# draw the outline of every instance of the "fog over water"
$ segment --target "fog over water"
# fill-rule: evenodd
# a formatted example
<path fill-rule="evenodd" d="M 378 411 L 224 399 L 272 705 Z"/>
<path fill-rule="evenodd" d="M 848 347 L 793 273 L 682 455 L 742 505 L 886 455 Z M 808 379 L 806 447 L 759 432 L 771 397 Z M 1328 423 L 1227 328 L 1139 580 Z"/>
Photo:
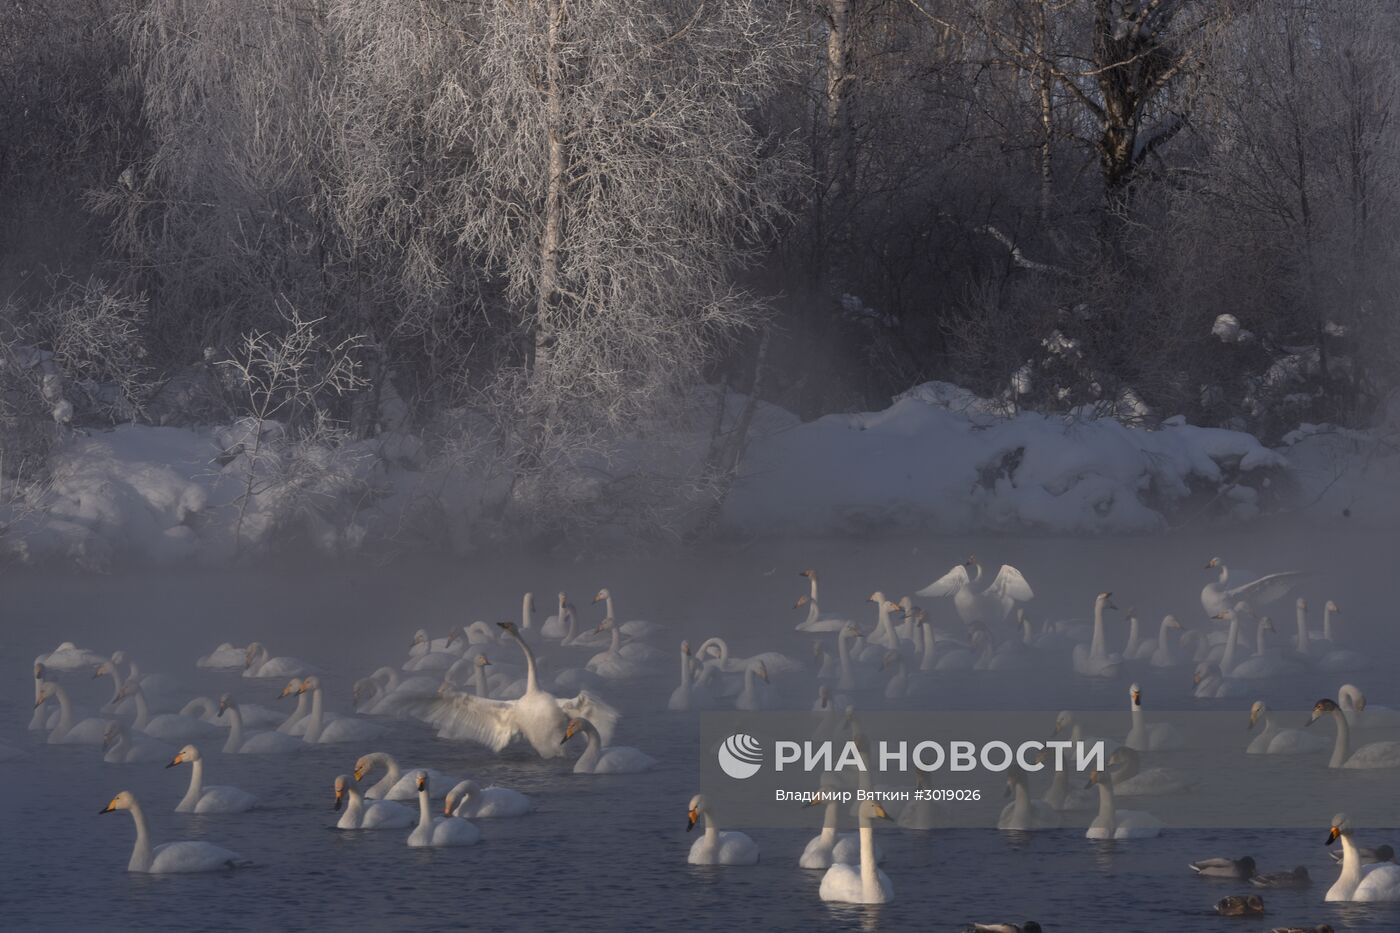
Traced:
<path fill-rule="evenodd" d="M 1355 681 L 1373 706 L 1400 707 L 1395 609 L 1400 590 L 1389 536 L 1280 526 L 1145 538 L 758 540 L 619 559 L 592 554 L 504 555 L 402 564 L 217 570 L 173 569 L 87 575 L 32 571 L 6 573 L 0 623 L 0 743 L 25 750 L 29 759 L 0 764 L 0 927 L 7 929 L 498 929 L 517 928 L 957 930 L 966 922 L 1037 919 L 1047 931 L 1254 931 L 1295 924 L 1375 931 L 1400 929 L 1400 904 L 1333 906 L 1322 901 L 1337 872 L 1323 844 L 1331 814 L 1348 809 L 1348 800 L 1297 800 L 1318 817 L 1312 828 L 1167 830 L 1158 838 L 1097 844 L 1083 838 L 1091 813 L 1069 815 L 1069 828 L 1023 835 L 986 830 L 876 830 L 897 899 L 881 908 L 840 908 L 817 898 L 821 874 L 795 864 L 811 830 L 749 830 L 763 852 L 758 866 L 687 866 L 686 804 L 697 788 L 700 714 L 668 712 L 679 642 L 725 635 L 736 655 L 778 650 L 808 663 L 807 671 L 772 677 L 776 708 L 807 710 L 817 694 L 808 636 L 792 630 L 804 613 L 791 607 L 807 585 L 797 570 L 820 570 L 823 613 L 873 622 L 872 590 L 896 598 L 921 588 L 973 553 L 990 566 L 1015 564 L 1035 588 L 1031 619 L 1088 619 L 1096 592 L 1110 590 L 1120 608 L 1135 607 L 1148 635 L 1167 611 L 1194 627 L 1206 626 L 1199 599 L 1211 556 L 1263 573 L 1297 569 L 1314 574 L 1296 590 L 1316 607 L 1333 598 L 1344 610 L 1338 639 L 1375 659 L 1370 671 L 1260 681 L 1246 699 L 1193 700 L 1190 665 L 1167 670 L 1135 667 L 1110 680 L 1078 677 L 1065 658 L 1030 670 L 948 672 L 908 700 L 886 701 L 879 690 L 851 693 L 858 709 L 1045 710 L 1047 735 L 1059 709 L 1125 709 L 1127 684 L 1139 680 L 1156 710 L 1240 710 L 1240 745 L 1252 698 L 1303 721 L 1315 700 Z M 243 702 L 276 707 L 282 683 L 196 669 L 193 662 L 221 642 L 258 642 L 323 668 L 328 709 L 349 713 L 352 683 L 380 666 L 402 664 L 416 628 L 440 638 L 453 624 L 519 619 L 521 592 L 534 591 L 541 621 L 562 588 L 589 625 L 604 615 L 589 599 L 603 585 L 614 593 L 619 621 L 643 617 L 667 627 L 647 640 L 663 653 L 647 676 L 597 690 L 623 714 L 613 742 L 639 747 L 660 762 L 654 771 L 629 775 L 573 775 L 572 756 L 543 762 L 523 743 L 497 755 L 482 746 L 439 739 L 420 721 L 384 720 L 393 731 L 370 745 L 321 745 L 292 756 L 224 755 L 209 742 L 205 782 L 234 784 L 262 797 L 262 808 L 235 816 L 173 814 L 189 778 L 188 768 L 105 764 L 94 746 L 48 745 L 30 731 L 33 658 L 65 640 L 106 654 L 122 648 L 148 672 L 173 675 L 183 698 L 232 692 Z M 484 840 L 470 849 L 411 849 L 403 831 L 336 832 L 332 783 L 361 753 L 388 750 L 402 762 L 512 787 L 533 797 L 537 811 L 519 819 L 476 821 Z M 203 838 L 234 849 L 256 865 L 238 872 L 166 877 L 126 873 L 134 831 L 126 814 L 97 814 L 123 788 L 141 798 L 156 842 Z M 1306 865 L 1315 883 L 1305 890 L 1265 891 L 1266 917 L 1217 918 L 1211 905 L 1226 894 L 1251 893 L 1248 884 L 1193 878 L 1188 861 L 1247 853 L 1267 872 Z M 111 695 L 111 679 L 73 673 L 56 675 L 88 716 Z M 596 649 L 569 649 L 526 635 L 554 668 L 581 666 Z M 1400 831 L 1368 825 L 1357 812 L 1359 844 L 1400 843 Z M 1279 622 L 1276 644 L 1292 637 L 1292 597 L 1266 608 Z M 920 599 L 937 622 L 956 622 L 949 600 Z M 1120 611 L 1108 619 L 1109 647 L 1119 650 L 1127 634 Z M 519 662 L 515 644 L 488 648 L 495 660 Z M 1149 796 L 1130 805 L 1148 811 L 1171 805 Z"/>

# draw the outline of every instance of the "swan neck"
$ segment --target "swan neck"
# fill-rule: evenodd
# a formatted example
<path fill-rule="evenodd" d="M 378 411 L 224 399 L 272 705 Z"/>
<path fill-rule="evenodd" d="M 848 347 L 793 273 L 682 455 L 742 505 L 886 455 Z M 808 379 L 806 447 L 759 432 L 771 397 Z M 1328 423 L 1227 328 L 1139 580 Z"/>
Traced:
<path fill-rule="evenodd" d="M 819 617 L 819 610 L 816 598 L 814 596 L 809 599 L 809 609 L 806 621 L 809 624 L 815 624 Z M 815 587 L 815 583 L 812 585 Z"/>
<path fill-rule="evenodd" d="M 70 731 L 73 726 L 73 710 L 71 702 L 66 690 L 60 685 L 56 684 L 54 691 L 60 707 L 60 717 L 58 725 L 54 731 L 58 733 L 60 737 Z"/>
<path fill-rule="evenodd" d="M 1090 654 L 1094 658 L 1100 658 L 1105 657 L 1103 607 L 1102 601 L 1096 601 L 1094 611 L 1094 623 Z"/>
<path fill-rule="evenodd" d="M 129 808 L 136 830 L 136 840 L 128 866 L 128 871 L 135 872 L 144 872 L 149 870 L 152 860 L 152 852 L 150 843 L 148 826 L 143 812 L 139 804 L 133 801 Z"/>
<path fill-rule="evenodd" d="M 1308 632 L 1306 617 L 1306 611 L 1304 607 L 1298 606 L 1296 611 L 1297 629 L 1297 650 L 1300 655 L 1308 655 L 1310 639 Z"/>
<path fill-rule="evenodd" d="M 429 799 L 429 794 L 426 788 L 418 789 L 419 815 L 419 828 L 432 826 L 432 817 Z"/>
<path fill-rule="evenodd" d="M 1333 641 L 1332 620 L 1332 611 L 1330 606 L 1324 606 L 1324 636 L 1329 642 Z"/>
<path fill-rule="evenodd" d="M 1338 836 L 1343 848 L 1342 868 L 1338 883 L 1347 882 L 1349 886 L 1353 886 L 1360 881 L 1362 873 L 1359 853 L 1349 833 L 1344 833 Z"/>
<path fill-rule="evenodd" d="M 1239 621 L 1237 615 L 1232 614 L 1230 624 L 1227 641 L 1219 666 L 1222 678 L 1229 676 L 1234 667 L 1234 656 L 1239 633 Z"/>
<path fill-rule="evenodd" d="M 191 764 L 191 776 L 187 791 L 177 808 L 177 811 L 192 811 L 202 794 L 203 772 L 203 758 L 196 758 Z"/>
<path fill-rule="evenodd" d="M 484 666 L 476 666 L 474 673 L 474 683 L 476 692 L 479 697 L 486 698 L 489 692 L 487 680 L 485 674 Z"/>
<path fill-rule="evenodd" d="M 620 635 L 620 627 L 614 622 L 611 629 L 610 652 L 615 655 L 619 655 L 621 646 Z"/>
<path fill-rule="evenodd" d="M 1341 768 L 1349 756 L 1349 737 L 1350 727 L 1342 710 L 1338 709 L 1332 712 L 1336 725 L 1336 736 L 1333 753 L 1328 767 L 1335 768 Z"/>
<path fill-rule="evenodd" d="M 1030 814 L 1030 801 L 1028 789 L 1025 781 L 1017 780 L 1014 785 L 1014 812 L 1018 825 L 1025 826 L 1021 821 L 1027 819 Z"/>
<path fill-rule="evenodd" d="M 534 654 L 530 647 L 518 633 L 512 633 L 515 639 L 521 648 L 527 665 L 527 678 L 526 693 L 535 693 L 538 689 L 536 662 Z M 561 602 L 560 612 L 562 617 L 564 608 Z"/>
<path fill-rule="evenodd" d="M 531 627 L 532 615 L 532 595 L 528 593 L 522 597 L 521 618 L 521 628 L 527 630 Z"/>
<path fill-rule="evenodd" d="M 113 682 L 113 695 L 109 702 L 115 704 L 118 700 L 118 695 L 123 685 L 123 681 L 118 671 L 117 665 L 109 664 L 109 673 Z"/>
<path fill-rule="evenodd" d="M 1098 816 L 1108 828 L 1110 836 L 1116 828 L 1116 809 L 1114 797 L 1111 787 L 1106 782 L 1100 781 L 1098 785 L 1100 798 Z"/>
<path fill-rule="evenodd" d="M 1161 652 L 1165 655 L 1169 650 L 1169 628 L 1164 619 L 1159 631 L 1158 646 Z"/>
<path fill-rule="evenodd" d="M 1135 615 L 1130 617 L 1129 621 L 1130 625 L 1128 642 L 1129 652 L 1133 651 L 1138 646 L 1140 638 L 1139 619 Z"/>
<path fill-rule="evenodd" d="M 876 860 L 874 846 L 874 830 L 869 818 L 862 818 L 859 830 L 860 846 L 860 869 L 863 893 L 865 900 L 870 901 L 874 900 L 879 890 Z"/>
<path fill-rule="evenodd" d="M 682 688 L 689 688 L 692 684 L 692 670 L 690 657 L 685 651 L 681 651 L 681 674 L 680 683 Z"/>
<path fill-rule="evenodd" d="M 224 748 L 225 753 L 237 753 L 243 744 L 243 723 L 240 710 L 235 706 L 231 706 L 226 709 L 226 714 L 231 717 L 231 724 L 229 732 L 229 736 Z"/>
<path fill-rule="evenodd" d="M 304 739 L 308 743 L 318 743 L 323 727 L 323 690 L 318 686 L 312 691 L 311 708 L 308 726 Z"/>

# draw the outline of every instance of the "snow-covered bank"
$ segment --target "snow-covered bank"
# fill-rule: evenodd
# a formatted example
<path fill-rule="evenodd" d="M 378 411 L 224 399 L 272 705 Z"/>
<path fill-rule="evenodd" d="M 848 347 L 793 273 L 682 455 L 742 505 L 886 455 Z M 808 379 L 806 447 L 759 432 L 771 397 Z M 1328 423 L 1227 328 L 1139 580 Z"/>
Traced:
<path fill-rule="evenodd" d="M 1274 510 L 1374 525 L 1400 518 L 1400 485 L 1393 482 L 1400 460 L 1379 434 L 1304 427 L 1275 451 L 1242 432 L 1192 426 L 1174 418 L 1151 430 L 1106 419 L 1000 412 L 995 404 L 947 384 L 929 383 L 907 392 L 882 412 L 828 416 L 806 424 L 781 408 L 761 403 L 753 420 L 750 442 L 718 524 L 722 532 L 767 536 L 908 533 L 947 535 L 974 533 L 1123 534 L 1160 531 L 1190 523 L 1243 523 Z M 98 568 L 117 564 L 192 561 L 215 564 L 272 551 L 288 542 L 329 555 L 432 547 L 468 551 L 486 540 L 477 529 L 510 490 L 504 477 L 424 458 L 417 438 L 397 434 L 325 448 L 289 450 L 275 458 L 249 458 L 256 433 L 248 422 L 217 428 L 130 426 L 74 433 L 52 450 L 46 488 L 1 516 L 0 554 L 21 564 L 61 560 Z M 707 437 L 685 437 L 670 446 L 701 457 Z M 583 487 L 588 495 L 605 496 L 605 476 Z M 637 471 L 637 464 L 614 462 L 605 467 L 618 475 Z M 264 424 L 263 445 L 276 445 L 278 425 Z M 745 400 L 730 398 L 735 413 Z"/>

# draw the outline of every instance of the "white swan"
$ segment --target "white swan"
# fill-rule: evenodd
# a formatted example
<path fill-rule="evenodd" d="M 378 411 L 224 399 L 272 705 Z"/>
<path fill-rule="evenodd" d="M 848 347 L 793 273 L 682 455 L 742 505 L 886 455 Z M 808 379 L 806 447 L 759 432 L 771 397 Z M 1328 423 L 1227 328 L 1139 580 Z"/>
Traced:
<path fill-rule="evenodd" d="M 353 777 L 358 784 L 377 766 L 384 767 L 384 773 L 380 779 L 362 792 L 366 798 L 381 800 L 413 800 L 417 794 L 416 773 L 426 773 L 433 787 L 439 788 L 448 787 L 462 779 L 428 768 L 410 768 L 406 775 L 394 757 L 386 752 L 371 752 L 361 756 L 354 762 Z"/>
<path fill-rule="evenodd" d="M 654 622 L 638 619 L 624 622 L 619 625 L 621 633 L 631 638 L 643 638 L 664 632 L 664 626 Z M 615 618 L 613 597 L 609 588 L 605 587 L 600 589 L 593 599 L 593 603 L 605 602 L 605 617 Z"/>
<path fill-rule="evenodd" d="M 623 653 L 619 628 L 612 617 L 607 617 L 595 628 L 595 633 L 609 632 L 611 636 L 610 644 L 607 649 L 591 657 L 585 666 L 587 670 L 609 680 L 621 680 L 637 678 L 647 673 L 648 667 L 644 661 L 636 657 L 629 657 Z"/>
<path fill-rule="evenodd" d="M 822 877 L 818 895 L 825 902 L 864 904 L 882 904 L 894 901 L 893 885 L 888 876 L 877 866 L 874 841 L 873 820 L 890 820 L 889 815 L 879 803 L 865 799 L 860 804 L 858 810 L 860 848 L 859 865 L 854 866 L 838 862 L 833 863 Z"/>
<path fill-rule="evenodd" d="M 1030 797 L 1025 773 L 1018 767 L 1008 769 L 1006 795 L 1014 798 L 1004 807 L 998 819 L 997 829 L 1022 832 L 1057 828 L 1062 824 L 1058 811 L 1048 803 L 1038 800 L 1033 801 Z"/>
<path fill-rule="evenodd" d="M 1161 668 L 1175 667 L 1183 663 L 1185 659 L 1181 657 L 1173 644 L 1172 636 L 1168 633 L 1173 631 L 1180 632 L 1183 627 L 1174 615 L 1168 614 L 1163 618 L 1159 631 L 1158 641 L 1149 659 L 1150 666 Z"/>
<path fill-rule="evenodd" d="M 1272 574 L 1232 587 L 1228 567 L 1217 556 L 1206 563 L 1205 570 L 1219 569 L 1218 581 L 1206 585 L 1201 592 L 1201 605 L 1208 616 L 1214 616 L 1242 601 L 1254 606 L 1265 605 L 1283 597 L 1307 575 L 1303 572 L 1291 571 Z"/>
<path fill-rule="evenodd" d="M 123 722 L 112 720 L 108 722 L 103 744 L 105 762 L 119 764 L 156 762 L 168 759 L 171 753 L 171 747 L 163 742 L 143 736 L 133 736 Z"/>
<path fill-rule="evenodd" d="M 90 717 L 75 722 L 75 712 L 66 690 L 59 684 L 46 680 L 40 687 L 35 706 L 40 708 L 51 698 L 59 704 L 59 717 L 51 728 L 47 737 L 48 744 L 76 744 L 99 745 L 104 742 L 108 720 Z"/>
<path fill-rule="evenodd" d="M 898 648 L 900 644 L 898 635 L 892 624 L 891 612 L 903 612 L 902 607 L 888 599 L 883 592 L 878 591 L 868 596 L 868 601 L 874 603 L 877 609 L 877 624 L 867 639 L 868 645 L 867 649 L 877 662 L 883 657 L 884 651 L 879 649 L 893 650 Z"/>
<path fill-rule="evenodd" d="M 576 734 L 581 732 L 586 736 L 587 744 L 584 751 L 577 760 L 573 769 L 574 773 L 595 774 L 612 774 L 635 773 L 649 770 L 657 764 L 655 759 L 636 748 L 625 746 L 604 746 L 597 730 L 587 719 L 573 718 L 567 723 L 564 736 L 560 744 L 566 743 Z"/>
<path fill-rule="evenodd" d="M 92 669 L 106 662 L 108 658 L 94 651 L 77 647 L 72 641 L 65 641 L 49 652 L 38 655 L 35 659 L 35 664 L 42 664 L 51 671 L 75 672 Z"/>
<path fill-rule="evenodd" d="M 841 630 L 838 636 L 838 656 L 839 674 L 837 680 L 837 688 L 843 690 L 851 690 L 873 685 L 877 681 L 878 672 L 869 665 L 857 661 L 852 654 L 852 641 L 860 636 L 860 630 L 852 623 Z"/>
<path fill-rule="evenodd" d="M 256 796 L 232 785 L 203 786 L 203 759 L 197 747 L 191 744 L 185 746 L 171 758 L 166 767 L 170 768 L 187 763 L 191 765 L 190 783 L 185 794 L 174 810 L 180 813 L 221 814 L 245 812 L 257 806 L 259 800 Z"/>
<path fill-rule="evenodd" d="M 612 707 L 585 690 L 569 700 L 561 699 L 539 687 L 536 658 L 513 624 L 508 622 L 499 624 L 516 641 L 524 655 L 527 668 L 526 690 L 522 696 L 514 700 L 491 700 L 460 694 L 445 696 L 430 717 L 442 737 L 468 739 L 481 743 L 499 752 L 518 736 L 523 737 L 544 759 L 563 755 L 559 742 L 570 718 L 586 718 L 596 726 L 605 741 L 609 740 L 619 716 Z"/>
<path fill-rule="evenodd" d="M 560 591 L 557 595 L 557 614 L 547 617 L 540 630 L 540 638 L 561 639 L 567 632 L 566 617 L 569 607 L 566 592 Z M 533 605 L 530 601 L 530 594 L 527 594 L 527 602 L 522 605 L 522 630 L 527 627 L 526 622 L 529 618 L 525 605 Z"/>
<path fill-rule="evenodd" d="M 168 713 L 151 716 L 143 688 L 133 681 L 128 681 L 119 693 L 119 698 L 132 698 L 136 705 L 136 715 L 131 728 L 157 739 L 179 742 L 186 742 L 212 738 L 221 734 L 221 730 L 217 725 L 180 713 Z"/>
<path fill-rule="evenodd" d="M 1117 608 L 1111 601 L 1112 592 L 1101 592 L 1096 597 L 1094 607 L 1094 619 L 1092 641 L 1087 645 L 1078 643 L 1073 650 L 1074 670 L 1080 675 L 1098 677 L 1114 677 L 1118 675 L 1122 659 L 1119 654 L 1107 652 L 1103 618 L 1104 610 Z"/>
<path fill-rule="evenodd" d="M 711 637 L 701 644 L 695 656 L 702 661 L 711 660 L 718 660 L 720 670 L 726 673 L 742 673 L 753 661 L 762 661 L 771 673 L 780 675 L 799 672 L 803 670 L 802 662 L 776 651 L 761 652 L 750 657 L 731 656 L 727 642 L 724 638 Z"/>
<path fill-rule="evenodd" d="M 246 663 L 247 647 L 239 648 L 228 642 L 224 642 L 208 654 L 201 657 L 196 661 L 196 666 L 203 669 L 208 669 L 229 671 L 243 669 Z"/>
<path fill-rule="evenodd" d="M 185 841 L 166 843 L 152 848 L 144 814 L 136 798 L 128 791 L 121 791 L 98 813 L 107 813 L 123 810 L 130 812 L 136 829 L 136 840 L 127 871 L 160 874 L 206 872 L 245 867 L 250 863 L 231 850 L 202 841 Z"/>
<path fill-rule="evenodd" d="M 335 794 L 333 807 L 334 811 L 343 811 L 336 825 L 338 829 L 348 830 L 361 829 L 371 830 L 386 829 L 403 829 L 414 825 L 415 815 L 414 811 L 400 803 L 384 800 L 366 800 L 347 775 L 340 775 L 335 778 L 334 786 Z"/>
<path fill-rule="evenodd" d="M 480 832 L 476 826 L 466 819 L 455 815 L 433 816 L 429 801 L 429 779 L 426 772 L 420 771 L 415 774 L 419 811 L 418 824 L 408 837 L 407 844 L 413 847 L 445 847 L 474 845 L 480 841 Z"/>
<path fill-rule="evenodd" d="M 1173 795 L 1188 792 L 1196 786 L 1184 773 L 1173 769 L 1157 768 L 1142 769 L 1139 752 L 1126 746 L 1117 749 L 1109 756 L 1108 765 L 1114 769 L 1111 776 L 1116 797 Z"/>
<path fill-rule="evenodd" d="M 533 811 L 533 803 L 528 796 L 509 788 L 497 786 L 480 787 L 476 781 L 467 780 L 457 783 L 448 793 L 444 802 L 444 813 L 475 819 L 510 818 L 522 816 Z"/>
<path fill-rule="evenodd" d="M 1111 775 L 1096 769 L 1091 774 L 1088 786 L 1098 785 L 1100 800 L 1099 812 L 1084 835 L 1090 839 L 1131 839 L 1156 837 L 1160 834 L 1162 826 L 1161 821 L 1147 811 L 1119 810 L 1116 806 Z"/>
<path fill-rule="evenodd" d="M 1198 665 L 1193 674 L 1194 696 L 1198 698 L 1226 698 L 1246 696 L 1252 688 L 1248 683 L 1227 678 L 1222 675 L 1220 667 L 1213 663 L 1208 662 Z"/>
<path fill-rule="evenodd" d="M 941 597 L 952 596 L 955 608 L 964 623 L 981 622 L 999 622 L 1005 619 L 1018 602 L 1027 602 L 1035 596 L 1021 572 L 1010 565 L 1002 565 L 991 584 L 979 591 L 976 585 L 982 578 L 983 569 L 974 556 L 964 563 L 954 567 L 938 580 L 918 591 L 917 595 L 927 597 Z M 976 576 L 969 577 L 968 567 L 975 569 Z"/>
<path fill-rule="evenodd" d="M 1269 616 L 1260 617 L 1257 630 L 1255 654 L 1236 665 L 1230 673 L 1231 678 L 1250 680 L 1276 677 L 1295 676 L 1303 672 L 1302 666 L 1296 661 L 1285 656 L 1276 649 L 1268 649 L 1266 645 L 1266 634 L 1275 631 Z"/>
<path fill-rule="evenodd" d="M 1333 816 L 1327 842 L 1328 846 L 1340 838 L 1343 849 L 1342 868 L 1338 879 L 1325 895 L 1326 902 L 1400 902 L 1400 865 L 1388 862 L 1379 862 L 1367 865 L 1363 864 L 1352 837 L 1353 825 L 1343 813 Z"/>
<path fill-rule="evenodd" d="M 921 637 L 920 670 L 924 672 L 939 671 L 961 671 L 974 669 L 977 659 L 976 653 L 969 647 L 948 639 L 941 648 L 932 626 L 928 621 L 923 609 L 915 608 L 915 632 Z"/>
<path fill-rule="evenodd" d="M 219 711 L 222 718 L 226 713 L 231 723 L 227 740 L 223 748 L 224 754 L 281 754 L 299 752 L 305 748 L 305 743 L 297 737 L 276 732 L 250 732 L 245 735 L 243 718 L 239 706 L 231 695 L 225 693 L 220 700 Z"/>
<path fill-rule="evenodd" d="M 1350 726 L 1341 708 L 1331 699 L 1325 698 L 1316 702 L 1307 725 L 1311 725 L 1325 715 L 1332 715 L 1336 725 L 1336 737 L 1333 752 L 1329 762 L 1329 768 L 1367 769 L 1378 768 L 1400 768 L 1400 742 L 1392 741 L 1369 743 L 1354 750 L 1350 749 Z"/>
<path fill-rule="evenodd" d="M 320 671 L 316 667 L 294 657 L 271 657 L 265 646 L 259 642 L 253 642 L 246 648 L 243 676 L 249 678 L 288 678 Z"/>
<path fill-rule="evenodd" d="M 1278 726 L 1268 714 L 1268 709 L 1263 701 L 1256 701 L 1252 704 L 1247 728 L 1252 730 L 1261 719 L 1265 722 L 1263 731 L 1250 742 L 1246 749 L 1247 754 L 1269 754 L 1286 755 L 1316 753 L 1325 750 L 1326 742 L 1321 736 L 1310 734 L 1300 729 L 1285 729 Z"/>
<path fill-rule="evenodd" d="M 714 704 L 714 698 L 707 689 L 695 683 L 695 664 L 688 641 L 681 641 L 681 670 L 680 683 L 673 692 L 668 702 L 668 709 L 675 711 L 684 711 L 711 708 Z"/>
<path fill-rule="evenodd" d="M 1128 748 L 1138 751 L 1159 751 L 1179 749 L 1185 747 L 1185 738 L 1177 727 L 1170 723 L 1146 723 L 1142 704 L 1142 690 L 1135 682 L 1129 689 L 1130 703 L 1131 726 L 1124 743 Z"/>
<path fill-rule="evenodd" d="M 1368 670 L 1373 666 L 1372 659 L 1364 653 L 1346 648 L 1334 647 L 1322 656 L 1318 663 L 1319 669 L 1329 673 L 1345 673 Z M 1333 646 L 1337 644 L 1332 628 L 1333 618 L 1342 614 L 1335 601 L 1329 600 L 1324 604 L 1324 640 L 1316 643 L 1320 645 Z"/>
<path fill-rule="evenodd" d="M 689 850 L 688 863 L 695 865 L 717 865 L 744 866 L 756 864 L 759 859 L 759 848 L 756 842 L 746 834 L 738 831 L 721 831 L 703 795 L 696 795 L 691 799 L 688 810 L 687 832 L 693 831 L 702 815 L 705 821 L 705 827 L 700 838 L 696 839 Z"/>
<path fill-rule="evenodd" d="M 304 694 L 309 692 L 312 696 L 311 709 L 306 718 L 307 726 L 302 740 L 308 744 L 331 744 L 370 741 L 383 735 L 388 731 L 383 725 L 350 717 L 339 718 L 327 722 L 323 708 L 323 691 L 319 679 L 315 674 L 303 678 L 299 693 Z"/>
<path fill-rule="evenodd" d="M 910 690 L 910 684 L 908 668 L 901 653 L 897 651 L 888 651 L 884 657 L 882 667 L 886 670 L 893 669 L 884 691 L 885 698 L 891 700 L 903 699 L 909 696 Z"/>
<path fill-rule="evenodd" d="M 823 779 L 821 787 L 823 794 L 815 795 L 805 807 L 824 806 L 822 830 L 808 842 L 799 858 L 799 868 L 813 870 L 826 870 L 834 863 L 859 864 L 859 835 L 855 833 L 842 833 L 838 831 L 840 811 L 840 788 L 833 776 L 829 775 Z M 881 858 L 877 845 L 876 860 Z"/>
<path fill-rule="evenodd" d="M 759 710 L 768 708 L 771 702 L 767 688 L 769 684 L 769 673 L 763 660 L 751 660 L 744 674 L 743 688 L 735 701 L 735 709 L 750 711 Z M 758 685 L 759 679 L 763 682 L 763 688 Z"/>

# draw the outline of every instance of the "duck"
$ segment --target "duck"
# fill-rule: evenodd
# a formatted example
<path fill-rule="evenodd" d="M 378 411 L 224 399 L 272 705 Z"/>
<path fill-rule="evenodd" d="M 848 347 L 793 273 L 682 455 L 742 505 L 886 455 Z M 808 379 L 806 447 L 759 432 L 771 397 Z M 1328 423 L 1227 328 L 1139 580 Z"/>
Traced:
<path fill-rule="evenodd" d="M 1279 889 L 1297 889 L 1311 886 L 1312 880 L 1305 866 L 1297 866 L 1291 871 L 1257 874 L 1249 879 L 1251 883 L 1257 887 Z"/>
<path fill-rule="evenodd" d="M 152 847 L 144 814 L 135 796 L 130 791 L 121 791 L 101 810 L 100 814 L 122 811 L 131 813 L 136 830 L 136 841 L 126 869 L 130 872 L 158 874 L 207 872 L 242 868 L 252 864 L 233 851 L 204 841 L 185 841 L 166 843 Z"/>
<path fill-rule="evenodd" d="M 384 800 L 365 800 L 346 774 L 335 777 L 333 811 L 343 811 L 337 822 L 336 827 L 343 830 L 365 829 L 369 830 L 392 829 L 404 829 L 414 825 L 415 815 L 413 810 L 397 802 Z"/>
<path fill-rule="evenodd" d="M 1207 858 L 1189 863 L 1189 867 L 1197 876 L 1211 878 L 1238 880 L 1250 880 L 1256 873 L 1257 867 L 1254 858 L 1249 855 L 1236 859 L 1217 857 Z"/>
<path fill-rule="evenodd" d="M 697 794 L 691 799 L 688 809 L 687 832 L 693 831 L 702 816 L 706 824 L 701 836 L 695 840 L 690 849 L 687 861 L 693 865 L 747 866 L 757 864 L 760 855 L 757 843 L 745 833 L 737 831 L 721 831 L 704 795 Z"/>
<path fill-rule="evenodd" d="M 466 818 L 453 815 L 433 816 L 430 807 L 428 786 L 429 780 L 427 772 L 419 771 L 415 775 L 419 809 L 419 822 L 408 837 L 407 844 L 411 847 L 448 847 L 476 845 L 481 839 L 480 830 Z"/>
<path fill-rule="evenodd" d="M 203 781 L 203 759 L 196 745 L 188 744 L 179 750 L 165 766 L 170 768 L 185 764 L 191 765 L 191 777 L 186 793 L 174 810 L 179 813 L 224 814 L 245 812 L 258 806 L 258 797 L 237 787 L 229 785 L 204 786 Z"/>
<path fill-rule="evenodd" d="M 584 751 L 577 760 L 573 769 L 574 773 L 591 774 L 613 774 L 636 773 L 649 770 L 655 766 L 656 760 L 638 749 L 627 746 L 604 746 L 597 729 L 586 718 L 576 717 L 569 720 L 560 744 L 566 744 L 575 734 L 585 734 L 587 743 Z"/>
<path fill-rule="evenodd" d="M 1392 862 L 1378 862 L 1363 865 L 1352 837 L 1354 827 L 1346 815 L 1338 812 L 1332 819 L 1326 845 L 1341 840 L 1343 851 L 1340 875 L 1324 897 L 1327 902 L 1400 902 L 1400 866 Z"/>
<path fill-rule="evenodd" d="M 1261 915 L 1266 911 L 1262 898 L 1257 895 L 1231 895 L 1223 898 L 1215 904 L 1215 911 L 1222 916 L 1254 916 Z"/>
<path fill-rule="evenodd" d="M 1378 862 L 1395 862 L 1395 852 L 1393 847 L 1388 844 L 1383 844 L 1374 848 L 1364 847 L 1357 847 L 1356 851 L 1362 865 Z M 1330 853 L 1333 861 L 1339 863 L 1344 859 L 1344 850 L 1335 850 Z"/>
<path fill-rule="evenodd" d="M 444 804 L 444 813 L 475 819 L 511 818 L 525 815 L 533 811 L 533 802 L 528 796 L 509 788 L 497 786 L 480 787 L 476 781 L 464 780 L 455 785 L 447 794 Z"/>

